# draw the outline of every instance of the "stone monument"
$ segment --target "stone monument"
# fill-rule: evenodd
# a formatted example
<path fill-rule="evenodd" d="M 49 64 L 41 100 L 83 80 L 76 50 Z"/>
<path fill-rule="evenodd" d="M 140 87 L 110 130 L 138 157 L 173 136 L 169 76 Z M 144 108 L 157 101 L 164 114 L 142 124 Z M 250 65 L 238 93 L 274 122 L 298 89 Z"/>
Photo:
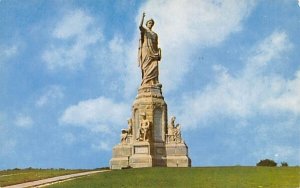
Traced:
<path fill-rule="evenodd" d="M 151 19 L 146 22 L 146 29 L 143 25 L 145 14 L 144 12 L 142 18 L 139 28 L 141 33 L 141 37 L 139 42 L 138 57 L 138 61 L 142 74 L 142 81 L 135 100 L 132 107 L 132 117 L 128 121 L 128 128 L 121 131 L 121 142 L 113 148 L 113 152 L 112 158 L 110 161 L 110 168 L 113 169 L 151 167 L 157 166 L 174 167 L 191 167 L 191 161 L 188 155 L 188 148 L 181 136 L 180 124 L 175 124 L 175 117 L 171 117 L 170 123 L 168 123 L 167 105 L 162 94 L 162 86 L 159 82 L 158 78 L 159 74 L 158 64 L 161 59 L 161 51 L 158 47 L 158 37 L 156 33 L 151 30 L 155 21 Z"/>

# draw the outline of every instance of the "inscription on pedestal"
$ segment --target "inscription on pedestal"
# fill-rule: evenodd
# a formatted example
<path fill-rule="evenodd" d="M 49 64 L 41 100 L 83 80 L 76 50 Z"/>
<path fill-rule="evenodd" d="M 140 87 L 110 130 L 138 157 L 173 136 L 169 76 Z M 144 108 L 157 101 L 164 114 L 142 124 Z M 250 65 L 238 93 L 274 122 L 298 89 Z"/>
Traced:
<path fill-rule="evenodd" d="M 148 147 L 146 146 L 135 146 L 134 149 L 134 153 L 137 154 L 148 154 L 149 152 Z"/>

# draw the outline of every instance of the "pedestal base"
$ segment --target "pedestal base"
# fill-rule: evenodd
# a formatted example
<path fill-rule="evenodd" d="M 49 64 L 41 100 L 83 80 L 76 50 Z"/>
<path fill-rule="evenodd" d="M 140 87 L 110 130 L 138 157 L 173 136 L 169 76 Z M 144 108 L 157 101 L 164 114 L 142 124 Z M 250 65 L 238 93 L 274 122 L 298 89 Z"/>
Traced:
<path fill-rule="evenodd" d="M 129 161 L 128 157 L 121 157 L 117 158 L 112 158 L 110 161 L 110 169 L 120 169 L 129 167 Z"/>
<path fill-rule="evenodd" d="M 133 168 L 139 168 L 152 167 L 152 159 L 151 155 L 146 155 L 140 154 L 142 155 L 134 155 L 131 157 L 130 158 L 129 162 L 129 166 Z"/>
<path fill-rule="evenodd" d="M 110 161 L 110 168 L 113 169 L 120 169 L 129 167 L 129 159 L 132 154 L 132 146 L 131 146 L 127 144 L 118 144 L 120 145 L 116 145 L 113 149 L 113 156 L 111 160 Z"/>
<path fill-rule="evenodd" d="M 139 168 L 148 167 L 152 167 L 152 157 L 150 154 L 150 144 L 147 142 L 138 142 L 134 144 L 133 143 L 132 150 L 133 155 L 130 157 L 129 162 L 129 166 L 133 168 Z"/>
<path fill-rule="evenodd" d="M 189 157 L 185 156 L 168 156 L 166 160 L 167 162 L 167 167 L 191 167 L 191 161 Z"/>
<path fill-rule="evenodd" d="M 167 167 L 191 167 L 191 160 L 188 156 L 188 148 L 185 143 L 169 143 L 167 144 L 166 145 L 166 161 Z"/>

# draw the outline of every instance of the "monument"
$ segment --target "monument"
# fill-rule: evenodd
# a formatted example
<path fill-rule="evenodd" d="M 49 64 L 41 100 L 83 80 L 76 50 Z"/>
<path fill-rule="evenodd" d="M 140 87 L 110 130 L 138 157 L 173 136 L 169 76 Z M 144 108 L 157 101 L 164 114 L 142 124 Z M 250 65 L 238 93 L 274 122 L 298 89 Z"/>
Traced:
<path fill-rule="evenodd" d="M 162 94 L 162 86 L 159 82 L 159 69 L 158 65 L 161 58 L 161 51 L 158 47 L 158 36 L 152 29 L 155 20 L 151 19 L 146 22 L 146 29 L 143 25 L 145 14 L 143 13 L 142 19 L 139 27 L 141 35 L 138 52 L 138 61 L 142 74 L 142 81 L 135 100 L 132 106 L 132 116 L 128 120 L 128 128 L 121 131 L 121 142 L 113 148 L 112 158 L 110 161 L 110 168 L 113 169 L 151 167 L 159 166 L 172 167 L 191 167 L 191 161 L 188 155 L 188 148 L 181 136 L 180 124 L 175 124 L 175 117 L 171 117 L 169 124 L 168 121 L 167 105 Z"/>

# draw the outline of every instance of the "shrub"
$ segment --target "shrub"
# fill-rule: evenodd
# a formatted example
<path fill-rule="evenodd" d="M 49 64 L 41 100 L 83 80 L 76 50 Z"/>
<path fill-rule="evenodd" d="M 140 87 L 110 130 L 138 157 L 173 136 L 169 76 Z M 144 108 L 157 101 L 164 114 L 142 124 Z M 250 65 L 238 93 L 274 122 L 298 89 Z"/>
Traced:
<path fill-rule="evenodd" d="M 263 159 L 265 160 L 260 160 L 260 162 L 255 165 L 258 166 L 264 166 L 273 167 L 277 166 L 277 163 L 274 161 L 270 159 Z"/>
<path fill-rule="evenodd" d="M 288 163 L 286 162 L 281 162 L 281 166 L 284 167 L 288 167 Z"/>

